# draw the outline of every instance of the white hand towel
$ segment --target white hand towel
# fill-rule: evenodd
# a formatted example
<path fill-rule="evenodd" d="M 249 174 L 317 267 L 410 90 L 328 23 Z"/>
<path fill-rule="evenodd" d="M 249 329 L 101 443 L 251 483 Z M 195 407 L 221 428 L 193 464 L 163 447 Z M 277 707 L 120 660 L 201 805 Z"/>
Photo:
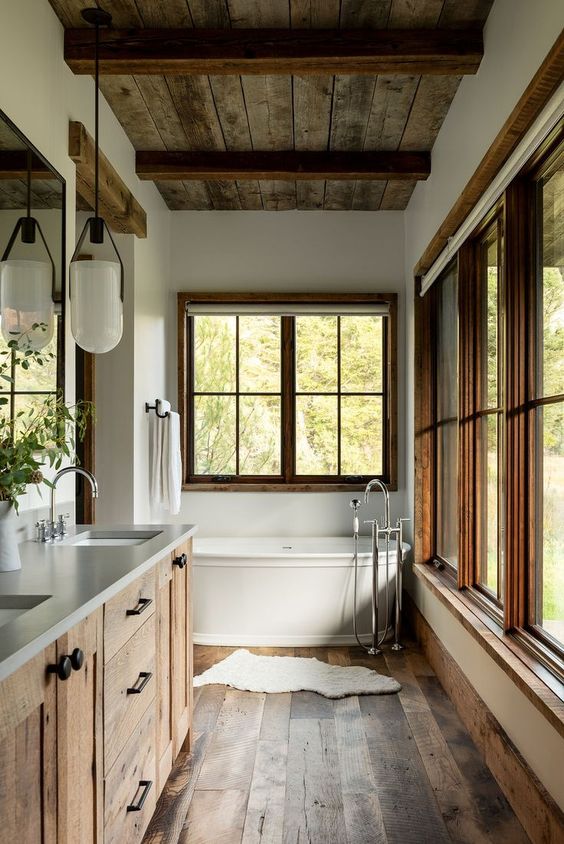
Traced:
<path fill-rule="evenodd" d="M 179 415 L 170 410 L 170 403 L 164 400 L 159 403 L 158 409 L 161 414 L 169 414 L 164 418 L 154 415 L 152 421 L 151 444 L 151 470 L 150 493 L 153 504 L 168 509 L 172 514 L 176 514 L 180 511 L 182 470 L 180 448 L 180 430 Z"/>
<path fill-rule="evenodd" d="M 168 508 L 172 515 L 178 514 L 180 510 L 181 500 L 182 466 L 180 443 L 180 418 L 178 413 L 171 411 L 168 418 L 168 446 L 166 458 L 167 466 L 168 492 Z"/>

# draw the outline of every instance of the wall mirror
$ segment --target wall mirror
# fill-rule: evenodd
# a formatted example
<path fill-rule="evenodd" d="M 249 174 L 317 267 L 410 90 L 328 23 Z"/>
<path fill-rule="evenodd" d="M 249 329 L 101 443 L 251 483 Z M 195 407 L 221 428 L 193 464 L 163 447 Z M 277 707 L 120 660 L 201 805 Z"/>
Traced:
<path fill-rule="evenodd" d="M 43 350 L 47 353 L 43 367 L 33 363 L 27 369 L 12 364 L 12 382 L 0 379 L 0 395 L 9 400 L 0 404 L 0 413 L 14 420 L 22 410 L 28 411 L 41 404 L 45 396 L 64 389 L 64 335 L 65 261 L 64 247 L 65 229 L 65 180 L 0 110 L 0 260 L 9 251 L 9 263 L 15 267 L 23 267 L 23 262 L 36 262 L 29 265 L 34 273 L 44 270 L 42 280 L 43 290 L 48 282 L 53 294 L 55 316 L 49 323 L 49 340 Z M 8 288 L 4 275 L 2 280 L 0 308 L 4 308 L 4 317 L 0 316 L 0 352 L 10 350 L 5 334 L 8 330 L 7 308 Z M 10 281 L 10 291 L 25 302 L 36 288 L 32 286 L 30 274 L 22 282 L 20 276 L 15 275 Z M 41 231 L 34 231 L 31 243 L 20 227 L 14 238 L 14 231 L 20 219 L 29 216 L 36 220 Z"/>

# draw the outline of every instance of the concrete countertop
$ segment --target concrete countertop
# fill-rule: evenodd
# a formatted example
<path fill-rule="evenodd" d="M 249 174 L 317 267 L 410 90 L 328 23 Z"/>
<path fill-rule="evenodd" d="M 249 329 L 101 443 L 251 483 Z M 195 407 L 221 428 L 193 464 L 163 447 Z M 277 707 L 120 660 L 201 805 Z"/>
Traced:
<path fill-rule="evenodd" d="M 0 682 L 19 668 L 93 611 L 118 593 L 198 530 L 195 525 L 153 525 L 113 525 L 77 526 L 69 529 L 69 534 L 62 542 L 50 543 L 22 542 L 19 547 L 22 564 L 21 571 L 0 572 L 0 599 L 7 596 L 16 596 L 15 601 L 26 596 L 47 596 L 45 600 L 0 627 Z M 68 544 L 76 534 L 91 531 L 149 531 L 158 534 L 139 545 L 90 547 Z"/>

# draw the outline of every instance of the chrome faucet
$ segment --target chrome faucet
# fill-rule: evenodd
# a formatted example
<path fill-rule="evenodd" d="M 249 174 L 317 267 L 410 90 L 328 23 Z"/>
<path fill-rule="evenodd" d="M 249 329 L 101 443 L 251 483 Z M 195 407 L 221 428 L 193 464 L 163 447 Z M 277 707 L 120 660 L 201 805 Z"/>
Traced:
<path fill-rule="evenodd" d="M 367 650 L 371 655 L 380 653 L 379 647 L 387 636 L 388 630 L 389 606 L 389 568 L 390 538 L 396 539 L 395 609 L 394 642 L 391 649 L 398 651 L 403 647 L 399 641 L 401 629 L 401 599 L 403 555 L 403 523 L 409 519 L 398 518 L 395 527 L 390 526 L 390 506 L 389 493 L 386 485 L 378 478 L 374 478 L 367 483 L 364 493 L 364 504 L 368 503 L 372 489 L 376 485 L 384 495 L 384 521 L 381 527 L 377 519 L 367 520 L 363 523 L 371 525 L 372 533 L 373 574 L 372 591 L 372 646 Z M 379 538 L 384 536 L 385 544 L 386 578 L 385 582 L 386 626 L 383 636 L 378 640 L 379 585 L 378 580 Z"/>
<path fill-rule="evenodd" d="M 73 472 L 81 475 L 89 480 L 92 490 L 92 498 L 98 498 L 98 485 L 95 477 L 89 470 L 76 466 L 69 466 L 57 472 L 53 480 L 50 496 L 50 516 L 45 532 L 45 541 L 52 541 L 63 538 L 64 532 L 64 520 L 61 519 L 56 525 L 56 502 L 55 498 L 57 482 L 60 478 L 69 473 Z"/>
<path fill-rule="evenodd" d="M 389 493 L 385 484 L 378 478 L 371 479 L 366 486 L 364 493 L 364 502 L 366 505 L 369 501 L 370 494 L 374 486 L 378 486 L 384 495 L 384 520 L 383 529 L 388 529 L 390 525 L 390 514 Z"/>

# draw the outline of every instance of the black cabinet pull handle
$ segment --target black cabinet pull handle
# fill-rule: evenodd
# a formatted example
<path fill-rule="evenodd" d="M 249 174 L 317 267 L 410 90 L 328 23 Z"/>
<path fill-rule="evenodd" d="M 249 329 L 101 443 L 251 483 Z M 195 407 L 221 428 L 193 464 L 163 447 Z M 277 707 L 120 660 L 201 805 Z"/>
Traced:
<path fill-rule="evenodd" d="M 127 688 L 127 694 L 140 694 L 146 686 L 150 680 L 152 676 L 152 672 L 140 672 L 137 680 L 134 686 Z M 141 682 L 138 686 L 137 684 L 141 679 Z"/>
<path fill-rule="evenodd" d="M 187 555 L 184 553 L 179 556 L 173 559 L 173 565 L 177 565 L 180 569 L 183 569 L 187 562 Z"/>
<path fill-rule="evenodd" d="M 127 812 L 134 811 L 139 811 L 142 809 L 152 785 L 152 781 L 144 780 L 140 780 L 138 788 L 142 788 L 143 790 L 139 799 L 137 803 L 132 803 L 127 806 Z"/>
<path fill-rule="evenodd" d="M 145 611 L 153 601 L 149 598 L 139 598 L 137 606 L 135 608 L 126 610 L 126 615 L 128 616 L 139 615 Z"/>
<path fill-rule="evenodd" d="M 58 678 L 63 681 L 69 680 L 72 670 L 72 664 L 69 656 L 62 656 L 57 664 L 51 664 L 47 666 L 48 673 L 56 673 Z"/>
<path fill-rule="evenodd" d="M 84 655 L 83 651 L 79 648 L 75 648 L 70 656 L 70 660 L 71 664 L 73 670 L 77 671 L 81 669 L 84 663 Z"/>

